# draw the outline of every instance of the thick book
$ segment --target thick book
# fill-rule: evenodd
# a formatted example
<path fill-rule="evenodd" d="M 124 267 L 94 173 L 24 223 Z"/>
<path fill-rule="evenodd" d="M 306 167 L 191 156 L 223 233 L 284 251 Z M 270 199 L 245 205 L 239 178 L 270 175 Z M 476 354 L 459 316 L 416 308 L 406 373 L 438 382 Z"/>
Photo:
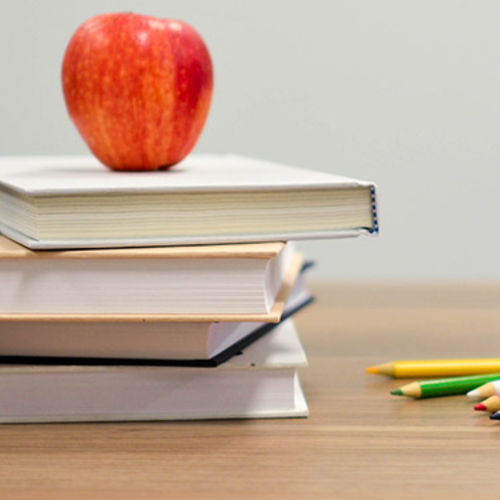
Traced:
<path fill-rule="evenodd" d="M 216 321 L 222 319 L 233 321 L 255 321 L 278 322 L 288 294 L 301 268 L 302 256 L 295 251 L 291 243 L 266 243 L 181 247 L 165 247 L 91 250 L 35 251 L 26 248 L 0 236 L 0 320 L 10 318 L 42 320 L 55 319 L 133 321 L 140 316 L 143 320 L 186 321 Z"/>
<path fill-rule="evenodd" d="M 170 171 L 131 173 L 110 171 L 92 157 L 5 157 L 0 160 L 0 231 L 27 247 L 43 249 L 199 244 L 327 238 L 373 234 L 378 232 L 376 189 L 374 183 L 233 155 L 191 155 Z"/>
<path fill-rule="evenodd" d="M 0 423 L 33 422 L 78 422 L 247 418 L 304 417 L 309 413 L 299 381 L 298 369 L 307 365 L 307 360 L 292 321 L 288 320 L 244 350 L 242 354 L 215 368 L 111 366 L 0 366 Z"/>
<path fill-rule="evenodd" d="M 167 322 L 143 321 L 139 318 L 134 321 L 64 321 L 44 320 L 40 321 L 10 320 L 0 320 L 0 364 L 53 364 L 104 365 L 108 364 L 162 366 L 198 366 L 213 367 L 225 362 L 254 342 L 274 329 L 279 324 L 256 322 Z M 281 320 L 283 322 L 311 303 L 313 299 L 306 286 L 305 271 L 312 263 L 307 263 L 288 297 Z"/>

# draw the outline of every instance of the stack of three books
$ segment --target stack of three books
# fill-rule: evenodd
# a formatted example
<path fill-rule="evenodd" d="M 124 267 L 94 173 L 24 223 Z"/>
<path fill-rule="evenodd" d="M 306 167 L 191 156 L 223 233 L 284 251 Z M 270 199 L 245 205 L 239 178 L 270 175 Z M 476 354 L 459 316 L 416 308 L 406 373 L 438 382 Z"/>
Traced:
<path fill-rule="evenodd" d="M 297 371 L 308 363 L 291 316 L 313 301 L 304 281 L 308 265 L 289 240 L 377 233 L 375 187 L 369 183 L 232 156 L 199 156 L 183 161 L 174 172 L 138 174 L 111 173 L 89 158 L 21 158 L 0 160 L 0 271 L 0 422 L 142 420 L 281 417 L 307 416 L 308 410 Z"/>

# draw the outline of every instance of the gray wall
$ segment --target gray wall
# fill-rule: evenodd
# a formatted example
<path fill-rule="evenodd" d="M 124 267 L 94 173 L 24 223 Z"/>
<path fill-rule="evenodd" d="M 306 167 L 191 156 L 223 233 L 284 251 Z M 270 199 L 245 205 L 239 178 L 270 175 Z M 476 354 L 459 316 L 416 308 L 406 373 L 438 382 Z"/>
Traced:
<path fill-rule="evenodd" d="M 300 246 L 320 262 L 316 278 L 392 280 L 472 280 L 499 279 L 498 194 L 500 183 L 500 3 L 494 1 L 426 0 L 414 1 L 361 0 L 292 2 L 277 0 L 186 0 L 138 1 L 86 0 L 82 2 L 7 0 L 0 2 L 0 155 L 82 153 L 87 150 L 66 114 L 60 87 L 60 66 L 66 43 L 80 23 L 96 13 L 123 10 L 185 20 L 197 28 L 207 41 L 215 63 L 216 89 L 210 117 L 196 151 L 234 152 L 377 181 L 380 191 L 382 233 L 378 239 L 307 242 Z"/>

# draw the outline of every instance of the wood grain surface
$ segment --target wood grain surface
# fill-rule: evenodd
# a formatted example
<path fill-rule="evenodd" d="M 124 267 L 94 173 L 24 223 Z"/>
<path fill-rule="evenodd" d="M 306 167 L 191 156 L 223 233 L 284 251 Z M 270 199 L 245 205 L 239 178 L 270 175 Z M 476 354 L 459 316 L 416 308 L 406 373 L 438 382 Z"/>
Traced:
<path fill-rule="evenodd" d="M 13 499 L 216 499 L 423 499 L 454 499 L 487 498 L 496 488 L 500 424 L 490 422 L 486 414 L 474 414 L 471 401 L 461 396 L 421 401 L 390 397 L 388 391 L 406 382 L 364 374 L 364 366 L 402 358 L 497 357 L 500 349 L 500 284 L 414 285 L 316 285 L 317 305 L 303 312 L 296 321 L 311 363 L 301 374 L 311 413 L 309 419 L 122 424 L 0 425 L 0 498 Z"/>

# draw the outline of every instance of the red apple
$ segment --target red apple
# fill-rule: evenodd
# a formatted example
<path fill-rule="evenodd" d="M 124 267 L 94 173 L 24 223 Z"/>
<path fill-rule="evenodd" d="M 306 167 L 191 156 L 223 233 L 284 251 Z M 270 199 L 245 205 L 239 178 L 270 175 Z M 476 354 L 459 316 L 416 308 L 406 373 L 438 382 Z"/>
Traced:
<path fill-rule="evenodd" d="M 202 130 L 209 110 L 213 86 L 213 70 L 209 52 L 202 38 L 192 27 L 181 21 L 157 18 L 131 13 L 109 13 L 90 18 L 75 32 L 67 47 L 62 66 L 62 85 L 69 115 L 92 152 L 102 163 L 115 170 L 151 170 L 168 168 L 183 159 L 193 148 Z"/>

